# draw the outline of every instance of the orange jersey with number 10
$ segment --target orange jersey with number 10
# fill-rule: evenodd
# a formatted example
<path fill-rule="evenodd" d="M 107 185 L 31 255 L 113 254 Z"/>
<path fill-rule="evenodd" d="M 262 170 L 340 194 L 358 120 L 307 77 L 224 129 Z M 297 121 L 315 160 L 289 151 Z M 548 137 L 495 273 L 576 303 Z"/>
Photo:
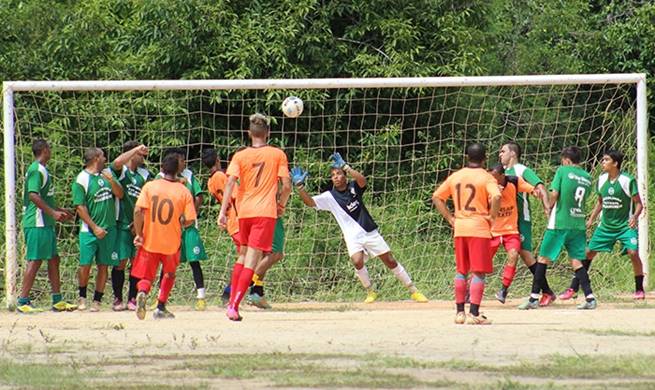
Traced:
<path fill-rule="evenodd" d="M 223 203 L 223 195 L 227 181 L 227 175 L 221 171 L 217 171 L 208 179 L 208 191 L 219 203 Z M 231 236 L 239 231 L 239 226 L 237 217 L 236 202 L 236 195 L 238 192 L 238 185 L 235 185 L 235 188 L 227 210 L 227 233 Z"/>
<path fill-rule="evenodd" d="M 277 204 L 278 178 L 288 178 L 289 176 L 287 156 L 281 149 L 267 145 L 259 147 L 249 147 L 238 152 L 234 155 L 227 169 L 227 175 L 239 178 L 239 188 L 237 196 L 237 208 L 240 219 L 246 218 L 263 217 L 277 218 Z"/>
<path fill-rule="evenodd" d="M 157 253 L 166 255 L 175 254 L 181 247 L 182 226 L 180 220 L 183 215 L 186 221 L 196 220 L 196 213 L 191 193 L 184 185 L 177 181 L 170 181 L 162 179 L 146 183 L 142 189 L 135 205 L 144 210 L 144 224 L 143 231 L 144 241 L 143 248 L 150 253 Z"/>
<path fill-rule="evenodd" d="M 482 168 L 463 168 L 449 176 L 434 192 L 433 196 L 445 201 L 452 196 L 455 208 L 455 215 L 454 237 L 472 237 L 491 238 L 490 224 L 486 218 L 490 215 L 489 198 L 501 195 L 496 181 L 492 175 Z"/>

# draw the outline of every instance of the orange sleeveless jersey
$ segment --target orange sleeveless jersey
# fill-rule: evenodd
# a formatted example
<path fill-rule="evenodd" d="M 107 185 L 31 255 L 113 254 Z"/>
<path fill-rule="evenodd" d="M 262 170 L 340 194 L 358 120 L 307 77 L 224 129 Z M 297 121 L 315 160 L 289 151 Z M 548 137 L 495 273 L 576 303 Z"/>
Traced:
<path fill-rule="evenodd" d="M 278 178 L 289 177 L 287 156 L 281 149 L 267 145 L 259 147 L 249 147 L 236 153 L 233 157 L 226 172 L 228 176 L 236 176 L 239 180 L 239 190 L 237 194 L 237 207 L 240 219 L 258 217 L 264 217 L 277 218 L 277 204 Z"/>
<path fill-rule="evenodd" d="M 490 225 L 485 217 L 489 216 L 490 207 L 489 200 L 492 196 L 501 195 L 496 180 L 484 168 L 463 168 L 449 176 L 434 192 L 433 196 L 445 201 L 452 196 L 455 208 L 455 215 L 454 237 L 472 237 L 491 238 Z"/>
<path fill-rule="evenodd" d="M 530 193 L 534 190 L 534 187 L 518 176 L 518 187 L 508 181 L 501 193 L 501 201 L 499 213 L 493 224 L 491 232 L 493 237 L 511 234 L 519 234 L 518 227 L 518 215 L 517 192 Z"/>
<path fill-rule="evenodd" d="M 217 171 L 208 179 L 208 190 L 213 197 L 221 204 L 223 201 L 223 195 L 227 181 L 227 175 L 221 171 Z M 231 236 L 238 232 L 239 228 L 236 206 L 236 194 L 238 190 L 238 185 L 235 185 L 232 198 L 227 210 L 227 233 Z"/>
<path fill-rule="evenodd" d="M 145 184 L 136 202 L 136 206 L 144 210 L 144 226 L 143 230 L 144 240 L 143 248 L 148 252 L 168 255 L 176 253 L 181 247 L 182 227 L 180 220 L 182 215 L 187 221 L 197 219 L 192 195 L 185 185 L 178 182 L 173 182 L 163 179 L 158 179 Z"/>

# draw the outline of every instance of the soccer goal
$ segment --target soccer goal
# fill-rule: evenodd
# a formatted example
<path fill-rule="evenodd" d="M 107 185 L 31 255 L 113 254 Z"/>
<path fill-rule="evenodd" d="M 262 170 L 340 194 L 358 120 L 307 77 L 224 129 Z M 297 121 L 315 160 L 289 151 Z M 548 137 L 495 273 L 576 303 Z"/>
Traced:
<path fill-rule="evenodd" d="M 31 141 L 45 137 L 53 147 L 48 168 L 53 179 L 57 204 L 72 208 L 71 182 L 82 167 L 82 153 L 87 146 L 101 146 L 111 162 L 125 141 L 138 140 L 150 147 L 146 168 L 157 173 L 161 152 L 171 146 L 185 149 L 188 165 L 206 186 L 208 170 L 201 163 L 202 150 L 212 147 L 218 150 L 224 169 L 231 155 L 247 141 L 246 125 L 249 114 L 259 111 L 272 117 L 271 143 L 285 149 L 292 165 L 300 165 L 311 172 L 306 189 L 315 194 L 330 187 L 327 157 L 336 150 L 369 178 L 366 203 L 392 250 L 422 290 L 433 297 L 449 295 L 454 263 L 450 228 L 427 202 L 436 184 L 464 163 L 464 145 L 477 140 L 487 145 L 489 165 L 497 162 L 500 145 L 514 139 L 523 149 L 521 161 L 549 183 L 558 164 L 561 148 L 574 144 L 584 149 L 584 167 L 598 177 L 601 152 L 613 146 L 626 154 L 624 169 L 636 176 L 645 208 L 639 223 L 639 247 L 646 275 L 648 271 L 647 176 L 648 156 L 646 80 L 644 74 L 583 75 L 267 80 L 69 81 L 10 81 L 3 84 L 4 131 L 5 297 L 8 308 L 16 301 L 17 280 L 24 267 L 24 245 L 20 221 L 25 170 L 31 161 Z M 285 257 L 266 277 L 275 300 L 350 299 L 361 293 L 338 228 L 330 216 L 305 207 L 294 194 L 284 216 L 286 225 Z M 217 206 L 206 197 L 200 216 L 200 229 L 210 259 L 203 263 L 209 292 L 219 295 L 236 255 L 228 235 L 216 229 Z M 70 299 L 75 293 L 78 248 L 76 223 L 57 225 L 63 291 Z M 610 292 L 630 289 L 631 271 L 630 262 L 615 255 L 594 263 L 591 276 L 596 287 Z M 388 299 L 403 298 L 404 290 L 378 262 L 369 265 L 373 279 Z M 279 106 L 289 94 L 302 98 L 306 109 L 298 119 L 284 118 Z M 533 200 L 533 247 L 538 248 L 545 224 L 545 215 Z M 193 289 L 189 268 L 182 264 L 174 296 L 190 296 Z M 40 276 L 33 292 L 48 293 L 47 278 Z M 568 278 L 571 271 L 562 264 L 560 274 Z M 495 260 L 497 268 L 505 260 L 501 254 Z M 527 272 L 517 276 L 527 284 Z"/>

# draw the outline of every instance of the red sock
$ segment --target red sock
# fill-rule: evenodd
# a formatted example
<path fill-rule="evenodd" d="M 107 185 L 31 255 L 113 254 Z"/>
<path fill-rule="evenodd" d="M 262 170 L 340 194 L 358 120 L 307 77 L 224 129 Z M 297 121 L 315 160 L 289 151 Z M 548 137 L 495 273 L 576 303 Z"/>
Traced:
<path fill-rule="evenodd" d="M 152 285 L 151 281 L 144 279 L 140 279 L 137 284 L 137 290 L 145 292 L 146 294 L 150 292 L 151 286 Z"/>
<path fill-rule="evenodd" d="M 470 300 L 471 304 L 481 305 L 480 304 L 483 296 L 485 285 L 484 279 L 480 279 L 476 277 L 473 277 L 470 287 Z"/>
<path fill-rule="evenodd" d="M 454 280 L 454 284 L 455 288 L 454 287 L 455 295 L 455 303 L 457 304 L 461 304 L 465 303 L 466 292 L 467 288 L 467 283 L 465 279 L 460 279 L 456 277 Z"/>
<path fill-rule="evenodd" d="M 516 266 L 506 265 L 503 270 L 502 279 L 502 285 L 506 288 L 510 287 L 512 283 L 515 276 L 516 270 Z"/>
<path fill-rule="evenodd" d="M 250 268 L 243 268 L 238 283 L 237 291 L 235 295 L 234 301 L 232 307 L 238 311 L 239 305 L 250 285 L 254 272 L 254 270 Z"/>
<path fill-rule="evenodd" d="M 159 302 L 166 303 L 170 293 L 174 285 L 175 279 L 175 275 L 166 273 L 161 280 L 160 291 L 159 289 L 158 300 Z"/>
<path fill-rule="evenodd" d="M 231 286 L 229 306 L 233 306 L 234 298 L 236 294 L 237 289 L 240 276 L 243 269 L 243 264 L 237 263 L 235 263 L 233 269 L 231 279 Z"/>

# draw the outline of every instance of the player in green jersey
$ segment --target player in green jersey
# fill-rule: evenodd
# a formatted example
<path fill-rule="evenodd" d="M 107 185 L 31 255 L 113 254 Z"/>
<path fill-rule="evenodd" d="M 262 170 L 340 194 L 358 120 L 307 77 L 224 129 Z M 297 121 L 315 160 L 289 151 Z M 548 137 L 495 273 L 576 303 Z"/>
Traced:
<path fill-rule="evenodd" d="M 123 146 L 122 153 L 111 163 L 110 168 L 124 190 L 124 197 L 117 202 L 119 206 L 117 218 L 117 251 L 120 263 L 112 268 L 111 279 L 114 298 L 112 308 L 115 312 L 124 310 L 128 307 L 123 301 L 123 288 L 125 280 L 125 269 L 128 259 L 133 259 L 136 253 L 133 241 L 135 236 L 132 232 L 133 222 L 133 212 L 136 201 L 144 184 L 153 178 L 151 173 L 143 167 L 144 159 L 148 152 L 147 147 L 135 141 L 128 141 Z M 130 276 L 128 299 L 131 303 L 130 308 L 136 310 L 136 284 L 138 280 Z"/>
<path fill-rule="evenodd" d="M 27 264 L 23 277 L 22 289 L 17 303 L 17 310 L 22 313 L 29 313 L 42 311 L 32 305 L 29 295 L 39 269 L 43 261 L 48 261 L 48 275 L 52 290 L 52 311 L 66 311 L 75 310 L 76 306 L 63 301 L 60 288 L 59 259 L 57 248 L 55 226 L 56 221 L 62 222 L 72 219 L 74 216 L 70 211 L 57 207 L 54 198 L 54 185 L 46 166 L 51 157 L 51 150 L 49 144 L 44 139 L 37 139 L 32 144 L 32 149 L 35 159 L 27 169 L 24 186 L 22 223 L 25 239 Z"/>
<path fill-rule="evenodd" d="M 550 188 L 550 202 L 553 206 L 549 218 L 547 228 L 540 248 L 539 257 L 535 271 L 530 297 L 519 306 L 520 310 L 537 309 L 539 300 L 539 294 L 542 289 L 548 264 L 557 261 L 562 248 L 566 248 L 576 275 L 579 279 L 586 298 L 585 302 L 579 305 L 577 309 L 595 309 L 597 303 L 592 291 L 589 276 L 582 263 L 585 258 L 586 228 L 586 221 L 585 204 L 592 187 L 592 179 L 589 173 L 580 167 L 581 151 L 578 147 L 567 147 L 562 150 L 561 160 L 562 165 L 558 168 Z"/>
<path fill-rule="evenodd" d="M 520 177 L 531 185 L 535 187 L 535 195 L 541 199 L 545 213 L 548 216 L 550 212 L 550 207 L 548 201 L 548 195 L 544 183 L 533 170 L 520 163 L 521 151 L 520 146 L 515 142 L 511 141 L 504 144 L 499 151 L 499 158 L 501 163 L 505 168 L 505 175 Z M 521 249 L 519 253 L 525 264 L 534 276 L 536 267 L 536 260 L 533 255 L 532 250 L 532 217 L 528 195 L 524 193 L 517 193 L 518 225 L 521 241 Z M 539 305 L 542 306 L 547 306 L 555 300 L 556 296 L 549 286 L 548 282 L 544 278 L 543 283 L 543 293 Z M 501 289 L 496 296 L 501 297 L 506 296 L 506 292 Z"/>
<path fill-rule="evenodd" d="M 84 154 L 85 168 L 77 176 L 72 186 L 73 198 L 73 203 L 81 220 L 79 236 L 80 256 L 78 310 L 85 310 L 87 306 L 87 288 L 91 266 L 95 259 L 97 267 L 96 286 L 91 311 L 99 311 L 107 277 L 108 266 L 115 266 L 119 264 L 119 258 L 116 248 L 116 209 L 115 198 L 122 199 L 124 192 L 117 179 L 109 169 L 105 169 L 106 158 L 103 151 L 96 147 L 89 147 Z"/>
<path fill-rule="evenodd" d="M 601 213 L 600 223 L 596 229 L 589 243 L 586 258 L 583 262 L 584 267 L 588 270 L 592 261 L 598 252 L 612 252 L 615 242 L 621 242 L 623 253 L 628 255 L 631 260 L 635 277 L 635 288 L 634 299 L 641 300 L 646 299 L 643 284 L 644 278 L 642 264 L 638 250 L 638 234 L 637 229 L 638 219 L 643 209 L 642 201 L 639 195 L 637 183 L 634 177 L 620 170 L 625 155 L 616 150 L 608 150 L 602 157 L 601 164 L 603 172 L 599 178 L 596 188 L 598 199 L 596 205 L 587 222 L 587 228 L 591 228 Z M 580 284 L 578 278 L 574 277 L 569 288 L 560 295 L 560 299 L 567 300 L 572 298 L 577 293 Z"/>

